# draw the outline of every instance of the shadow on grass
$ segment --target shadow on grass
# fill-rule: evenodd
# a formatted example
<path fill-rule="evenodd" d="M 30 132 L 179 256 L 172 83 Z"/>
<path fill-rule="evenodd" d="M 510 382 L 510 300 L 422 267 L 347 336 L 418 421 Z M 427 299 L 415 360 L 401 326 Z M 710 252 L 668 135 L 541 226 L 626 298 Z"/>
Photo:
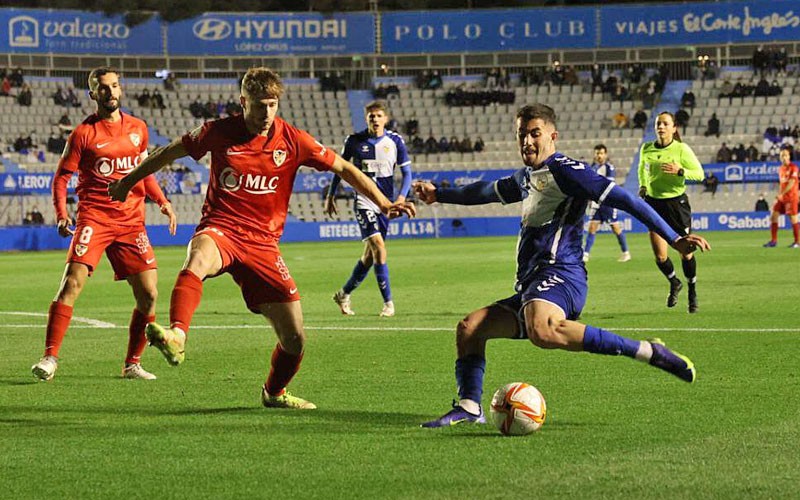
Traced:
<path fill-rule="evenodd" d="M 14 378 L 0 378 L 0 385 L 13 386 L 35 385 L 40 382 L 35 379 L 27 377 L 24 379 L 17 377 Z"/>

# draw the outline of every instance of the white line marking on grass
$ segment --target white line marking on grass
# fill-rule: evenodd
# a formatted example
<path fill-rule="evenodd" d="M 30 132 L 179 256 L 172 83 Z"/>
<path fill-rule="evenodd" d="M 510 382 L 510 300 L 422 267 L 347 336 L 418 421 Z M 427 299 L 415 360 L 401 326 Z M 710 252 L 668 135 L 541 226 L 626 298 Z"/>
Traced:
<path fill-rule="evenodd" d="M 75 316 L 72 319 L 73 322 L 83 323 L 94 328 L 118 328 L 115 324 L 94 319 Z M 44 313 L 20 312 L 16 311 L 0 311 L 0 315 L 22 316 L 39 317 L 47 317 L 49 314 Z M 26 325 L 29 326 L 38 326 L 36 325 Z M 4 325 L 7 326 L 14 326 L 12 325 Z"/>
<path fill-rule="evenodd" d="M 774 333 L 793 332 L 800 333 L 800 329 L 794 328 L 641 328 L 622 327 L 618 328 L 609 328 L 609 330 L 623 332 L 717 332 L 750 333 Z M 313 326 L 307 325 L 304 329 L 315 331 L 348 331 L 369 332 L 392 331 L 405 332 L 410 331 L 433 332 L 453 332 L 454 328 L 432 327 L 383 327 Z M 270 325 L 197 325 L 191 327 L 191 330 L 236 330 L 271 329 Z M 99 328 L 118 328 L 110 323 L 97 322 L 103 324 L 112 326 L 100 326 L 89 323 L 83 324 L 71 325 L 70 328 L 84 328 L 88 329 Z M 45 324 L 8 324 L 1 327 L 10 328 L 45 328 Z"/>

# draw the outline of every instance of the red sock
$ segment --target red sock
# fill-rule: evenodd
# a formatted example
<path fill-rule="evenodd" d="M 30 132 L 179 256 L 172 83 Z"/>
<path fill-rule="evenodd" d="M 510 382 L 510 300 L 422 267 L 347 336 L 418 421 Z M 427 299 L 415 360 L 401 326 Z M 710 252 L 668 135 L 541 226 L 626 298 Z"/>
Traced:
<path fill-rule="evenodd" d="M 141 356 L 147 345 L 147 340 L 145 334 L 145 328 L 148 323 L 155 321 L 155 315 L 147 315 L 134 308 L 129 327 L 129 335 L 128 348 L 125 361 L 126 364 L 139 364 Z"/>
<path fill-rule="evenodd" d="M 53 300 L 49 308 L 46 332 L 46 337 L 45 356 L 51 355 L 57 357 L 65 335 L 70 323 L 73 311 L 73 307 Z"/>
<path fill-rule="evenodd" d="M 777 222 L 773 222 L 770 227 L 771 233 L 771 241 L 773 242 L 777 242 L 778 223 Z"/>
<path fill-rule="evenodd" d="M 795 243 L 800 243 L 800 223 L 794 223 L 796 224 L 792 224 L 792 228 L 793 232 L 794 240 Z"/>
<path fill-rule="evenodd" d="M 265 386 L 267 393 L 274 396 L 280 394 L 292 379 L 299 369 L 303 357 L 303 353 L 296 355 L 286 352 L 278 342 L 272 354 L 271 361 L 271 368 Z"/>
<path fill-rule="evenodd" d="M 202 295 L 203 281 L 189 270 L 183 270 L 179 274 L 172 292 L 170 304 L 170 326 L 179 328 L 187 333 L 194 313 L 200 303 Z"/>

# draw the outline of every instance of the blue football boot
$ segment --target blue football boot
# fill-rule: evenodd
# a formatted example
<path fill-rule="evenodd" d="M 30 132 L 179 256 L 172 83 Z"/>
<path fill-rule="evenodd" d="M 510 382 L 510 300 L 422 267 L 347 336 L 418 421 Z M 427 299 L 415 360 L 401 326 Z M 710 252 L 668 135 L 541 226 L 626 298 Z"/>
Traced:
<path fill-rule="evenodd" d="M 694 365 L 690 359 L 667 348 L 661 340 L 656 338 L 649 340 L 652 347 L 653 353 L 650 360 L 650 364 L 668 372 L 689 383 L 695 382 L 696 374 Z"/>
<path fill-rule="evenodd" d="M 470 424 L 474 423 L 479 424 L 487 423 L 482 409 L 479 415 L 476 415 L 466 411 L 453 400 L 453 408 L 440 418 L 421 424 L 421 427 L 428 428 L 448 427 L 463 424 Z"/>

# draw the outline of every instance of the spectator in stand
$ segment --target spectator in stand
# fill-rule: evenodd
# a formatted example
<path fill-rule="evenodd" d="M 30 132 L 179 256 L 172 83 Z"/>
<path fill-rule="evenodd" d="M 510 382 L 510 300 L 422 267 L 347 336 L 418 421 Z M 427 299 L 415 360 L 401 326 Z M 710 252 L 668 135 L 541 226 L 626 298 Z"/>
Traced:
<path fill-rule="evenodd" d="M 377 85 L 377 87 L 373 88 L 372 94 L 375 99 L 385 99 L 388 97 L 387 88 L 382 82 Z"/>
<path fill-rule="evenodd" d="M 163 97 L 158 89 L 154 89 L 150 102 L 152 108 L 165 109 L 165 105 L 164 102 Z"/>
<path fill-rule="evenodd" d="M 781 47 L 778 51 L 775 52 L 773 64 L 779 76 L 786 76 L 787 72 L 788 59 L 788 55 L 785 47 Z"/>
<path fill-rule="evenodd" d="M 627 128 L 629 121 L 627 114 L 626 114 L 621 110 L 612 116 L 612 128 L 618 129 Z"/>
<path fill-rule="evenodd" d="M 644 129 L 647 123 L 648 117 L 645 111 L 640 107 L 639 107 L 634 115 L 633 120 L 633 128 L 637 128 Z"/>
<path fill-rule="evenodd" d="M 711 117 L 707 123 L 707 128 L 705 132 L 704 131 L 704 136 L 708 137 L 714 134 L 718 139 L 720 136 L 720 122 L 716 115 L 716 113 L 712 113 Z"/>
<path fill-rule="evenodd" d="M 740 143 L 738 146 L 732 149 L 732 161 L 738 163 L 747 162 L 747 152 L 745 147 L 743 143 Z"/>
<path fill-rule="evenodd" d="M 419 135 L 415 134 L 410 136 L 410 140 L 409 142 L 411 146 L 410 152 L 415 155 L 424 153 L 425 144 L 423 139 Z"/>
<path fill-rule="evenodd" d="M 81 107 L 80 101 L 72 86 L 69 86 L 67 90 L 67 96 L 66 101 L 67 99 L 66 105 L 73 107 Z"/>
<path fill-rule="evenodd" d="M 169 72 L 167 76 L 164 80 L 163 84 L 166 91 L 175 91 L 180 87 L 180 83 L 177 77 L 173 72 Z"/>
<path fill-rule="evenodd" d="M 434 90 L 441 88 L 443 84 L 443 81 L 438 71 L 439 70 L 434 70 L 431 75 L 426 88 Z"/>
<path fill-rule="evenodd" d="M 442 136 L 439 141 L 437 146 L 438 152 L 443 153 L 449 152 L 450 150 L 450 144 L 447 138 L 448 137 Z"/>
<path fill-rule="evenodd" d="M 191 114 L 194 118 L 199 119 L 204 117 L 204 106 L 200 100 L 199 94 L 195 99 L 189 106 L 189 110 Z"/>
<path fill-rule="evenodd" d="M 510 74 L 506 68 L 500 68 L 500 73 L 498 81 L 498 84 L 501 89 L 506 89 L 510 88 L 511 84 Z"/>
<path fill-rule="evenodd" d="M 768 92 L 769 96 L 778 96 L 782 94 L 783 93 L 783 89 L 782 88 L 779 84 L 777 80 L 773 80 L 773 81 L 770 85 L 769 90 Z"/>
<path fill-rule="evenodd" d="M 681 98 L 681 105 L 682 107 L 691 109 L 693 113 L 696 103 L 696 97 L 690 87 L 683 94 Z"/>
<path fill-rule="evenodd" d="M 34 225 L 43 225 L 45 222 L 43 215 L 38 209 L 35 205 L 29 213 L 31 222 Z"/>
<path fill-rule="evenodd" d="M 764 49 L 762 45 L 759 45 L 755 50 L 752 57 L 752 66 L 755 74 L 759 74 L 763 77 L 769 66 L 769 55 Z"/>
<path fill-rule="evenodd" d="M 426 89 L 430 78 L 429 72 L 426 70 L 416 74 L 415 81 L 415 86 L 419 89 Z"/>
<path fill-rule="evenodd" d="M 62 154 L 66 145 L 66 140 L 62 134 L 53 133 L 48 140 L 46 146 L 47 151 L 53 154 Z"/>
<path fill-rule="evenodd" d="M 32 92 L 29 84 L 24 82 L 17 97 L 17 101 L 19 105 L 27 107 L 31 106 L 32 102 Z"/>
<path fill-rule="evenodd" d="M 450 152 L 459 152 L 460 150 L 460 141 L 457 136 L 454 135 L 450 137 L 449 142 L 449 147 Z"/>
<path fill-rule="evenodd" d="M 17 67 L 9 76 L 12 87 L 21 87 L 24 83 L 24 76 L 23 71 L 21 67 Z"/>
<path fill-rule="evenodd" d="M 686 132 L 686 128 L 688 125 L 690 117 L 689 113 L 684 109 L 679 109 L 675 114 L 675 126 L 683 128 L 682 132 L 685 136 Z"/>
<path fill-rule="evenodd" d="M 617 82 L 612 93 L 611 97 L 612 101 L 619 101 L 621 105 L 622 103 L 630 98 L 629 94 L 627 89 L 619 82 Z"/>
<path fill-rule="evenodd" d="M 768 81 L 762 76 L 762 78 L 758 82 L 755 88 L 754 95 L 756 97 L 762 96 L 766 98 L 770 93 L 770 86 Z"/>
<path fill-rule="evenodd" d="M 438 146 L 438 142 L 435 138 L 431 132 L 429 138 L 425 141 L 424 146 L 424 154 L 433 154 L 438 153 L 439 150 Z"/>
<path fill-rule="evenodd" d="M 59 129 L 66 132 L 70 132 L 74 128 L 68 113 L 64 112 L 58 121 L 57 125 Z"/>
<path fill-rule="evenodd" d="M 386 129 L 393 132 L 398 132 L 399 134 L 399 124 L 395 118 L 390 116 L 386 123 L 385 128 Z"/>
<path fill-rule="evenodd" d="M 15 152 L 17 152 L 23 155 L 27 155 L 34 147 L 33 141 L 31 135 L 26 136 L 20 135 L 15 141 L 12 146 Z"/>
<path fill-rule="evenodd" d="M 595 63 L 592 67 L 591 72 L 591 92 L 593 97 L 595 92 L 603 92 L 604 83 L 603 78 L 603 70 L 599 64 Z"/>
<path fill-rule="evenodd" d="M 234 98 L 229 98 L 227 102 L 225 107 L 225 111 L 228 116 L 238 115 L 242 113 L 242 109 L 240 103 L 233 99 Z"/>
<path fill-rule="evenodd" d="M 142 93 L 136 96 L 136 99 L 139 106 L 147 108 L 151 108 L 151 97 L 149 89 L 145 88 Z"/>
<path fill-rule="evenodd" d="M 709 192 L 712 194 L 712 198 L 715 197 L 719 182 L 719 180 L 713 172 L 709 172 L 706 178 L 703 179 L 702 184 L 704 187 L 704 192 Z"/>
<path fill-rule="evenodd" d="M 658 97 L 658 94 L 656 90 L 656 85 L 654 81 L 649 81 L 646 89 L 642 97 L 643 105 L 645 109 L 649 110 L 653 108 Z"/>
<path fill-rule="evenodd" d="M 750 162 L 754 162 L 760 160 L 760 153 L 752 141 L 749 146 L 746 150 L 745 161 Z"/>
<path fill-rule="evenodd" d="M 766 193 L 762 192 L 757 200 L 755 204 L 754 210 L 757 212 L 770 212 L 770 207 L 768 202 L 766 199 Z"/>
<path fill-rule="evenodd" d="M 729 79 L 725 79 L 722 84 L 720 88 L 720 92 L 718 96 L 718 102 L 723 98 L 729 98 L 729 104 L 732 104 L 733 93 L 734 87 L 732 83 L 731 83 Z"/>
<path fill-rule="evenodd" d="M 732 159 L 732 151 L 727 147 L 726 143 L 723 142 L 721 147 L 718 151 L 716 155 L 716 163 L 730 163 Z"/>
<path fill-rule="evenodd" d="M 495 67 L 486 72 L 485 79 L 486 85 L 485 85 L 487 89 L 493 89 L 499 86 L 499 81 L 500 73 L 499 68 Z"/>
<path fill-rule="evenodd" d="M 580 83 L 578 75 L 573 66 L 569 65 L 565 68 L 564 75 L 564 83 L 572 87 Z"/>
<path fill-rule="evenodd" d="M 476 152 L 481 152 L 485 150 L 485 144 L 482 138 L 478 137 L 475 142 L 473 149 Z"/>
<path fill-rule="evenodd" d="M 319 80 L 320 84 L 320 88 L 323 92 L 328 91 L 334 91 L 335 87 L 332 74 L 327 70 Z"/>
<path fill-rule="evenodd" d="M 387 98 L 399 98 L 400 96 L 400 90 L 396 83 L 393 82 L 395 81 L 390 81 L 389 85 L 386 88 L 386 89 Z"/>
<path fill-rule="evenodd" d="M 216 103 L 210 97 L 209 100 L 205 103 L 204 108 L 203 117 L 206 119 L 216 119 L 220 117 L 217 113 L 217 108 Z"/>
<path fill-rule="evenodd" d="M 559 60 L 553 62 L 552 68 L 550 74 L 550 78 L 553 84 L 557 86 L 563 85 L 564 81 L 564 69 Z"/>
<path fill-rule="evenodd" d="M 460 143 L 459 147 L 459 151 L 463 153 L 468 153 L 473 151 L 473 145 L 471 140 L 469 136 L 465 136 Z"/>
<path fill-rule="evenodd" d="M 3 76 L 2 81 L 0 88 L 0 96 L 12 96 L 12 88 L 10 78 L 7 76 Z"/>
<path fill-rule="evenodd" d="M 61 106 L 67 106 L 67 101 L 68 95 L 66 90 L 62 87 L 58 86 L 55 92 L 52 97 L 55 104 Z"/>
<path fill-rule="evenodd" d="M 404 126 L 404 130 L 407 136 L 413 136 L 418 134 L 419 130 L 419 124 L 417 118 L 413 116 L 408 120 L 407 120 Z"/>

